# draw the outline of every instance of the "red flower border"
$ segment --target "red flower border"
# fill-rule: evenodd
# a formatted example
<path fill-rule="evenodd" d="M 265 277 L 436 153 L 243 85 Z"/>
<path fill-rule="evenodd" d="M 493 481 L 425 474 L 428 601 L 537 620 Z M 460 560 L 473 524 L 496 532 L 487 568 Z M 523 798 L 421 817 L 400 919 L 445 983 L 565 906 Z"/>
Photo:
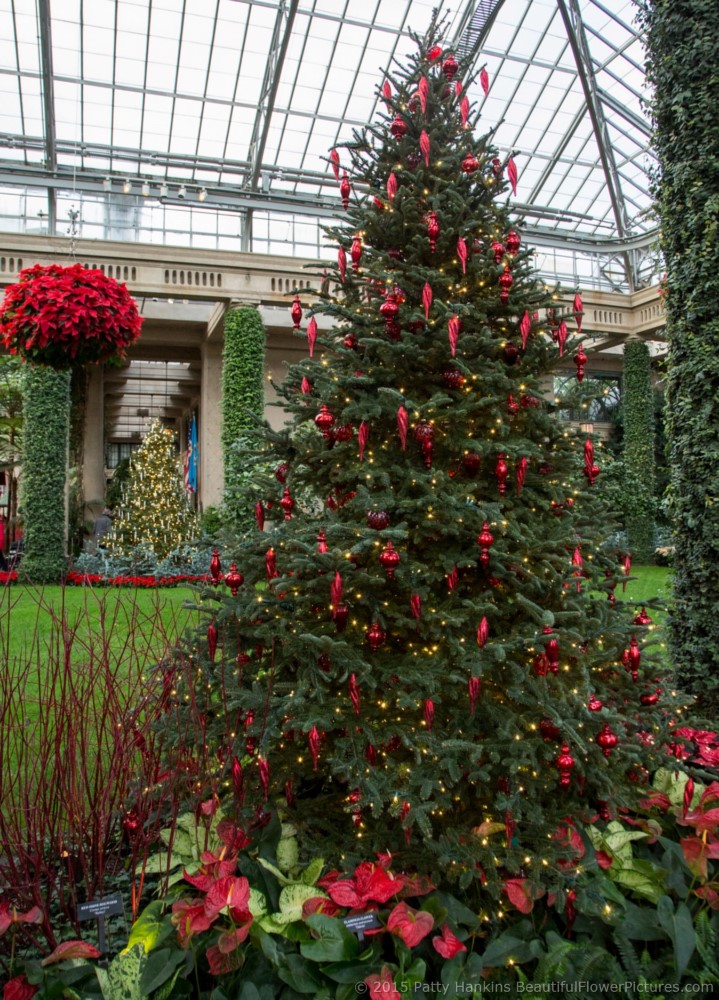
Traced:
<path fill-rule="evenodd" d="M 151 575 L 139 576 L 126 576 L 104 577 L 98 574 L 89 574 L 71 570 L 65 577 L 65 584 L 72 586 L 95 586 L 125 588 L 147 589 L 173 587 L 183 584 L 204 583 L 210 583 L 212 578 L 208 575 L 179 574 L 175 576 L 156 577 Z M 18 583 L 18 571 L 0 571 L 0 586 Z"/>

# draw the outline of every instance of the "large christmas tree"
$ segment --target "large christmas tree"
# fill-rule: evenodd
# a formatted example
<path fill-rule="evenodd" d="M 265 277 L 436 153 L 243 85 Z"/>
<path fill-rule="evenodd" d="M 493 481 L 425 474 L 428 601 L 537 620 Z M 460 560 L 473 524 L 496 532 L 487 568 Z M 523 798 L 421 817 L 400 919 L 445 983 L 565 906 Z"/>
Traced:
<path fill-rule="evenodd" d="M 387 112 L 349 143 L 347 170 L 333 151 L 347 221 L 327 233 L 338 259 L 312 312 L 332 317 L 333 329 L 324 336 L 311 315 L 306 330 L 309 358 L 292 368 L 280 391 L 292 423 L 281 433 L 264 432 L 258 456 L 274 456 L 277 470 L 256 510 L 259 528 L 235 554 L 245 581 L 227 580 L 235 594 L 216 592 L 207 633 L 195 641 L 187 675 L 177 681 L 177 711 L 193 711 L 186 686 L 200 679 L 212 705 L 201 720 L 206 742 L 232 772 L 235 793 L 245 810 L 282 797 L 307 846 L 335 862 L 395 852 L 395 864 L 468 886 L 476 880 L 495 888 L 513 872 L 550 882 L 563 879 L 558 860 L 571 854 L 566 822 L 612 811 L 633 799 L 655 759 L 663 759 L 670 694 L 650 649 L 648 617 L 624 605 L 615 589 L 626 568 L 621 552 L 601 546 L 608 520 L 592 488 L 599 471 L 593 444 L 556 419 L 541 387 L 563 351 L 580 349 L 566 342 L 569 317 L 536 275 L 504 199 L 517 176 L 513 161 L 475 133 L 477 117 L 465 93 L 462 61 L 442 50 L 435 24 L 412 58 L 380 88 Z M 301 303 L 296 300 L 291 313 L 301 332 Z"/>
<path fill-rule="evenodd" d="M 107 548 L 111 553 L 129 555 L 138 545 L 151 549 L 159 561 L 184 542 L 191 541 L 197 530 L 197 519 L 188 502 L 180 469 L 174 432 L 156 419 L 131 460 L 129 478 L 113 528 L 107 537 Z"/>

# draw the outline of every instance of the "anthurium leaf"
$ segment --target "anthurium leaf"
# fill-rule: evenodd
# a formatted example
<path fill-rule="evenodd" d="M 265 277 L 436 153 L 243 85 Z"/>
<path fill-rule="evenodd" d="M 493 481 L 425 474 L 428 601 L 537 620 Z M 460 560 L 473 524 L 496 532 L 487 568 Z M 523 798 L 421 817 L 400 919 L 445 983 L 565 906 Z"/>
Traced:
<path fill-rule="evenodd" d="M 249 901 L 249 912 L 256 918 L 265 915 L 268 911 L 267 901 L 265 895 L 258 890 L 254 888 L 250 890 Z"/>
<path fill-rule="evenodd" d="M 276 857 L 279 868 L 285 872 L 288 872 L 297 866 L 299 855 L 298 841 L 294 837 L 282 838 L 277 846 Z"/>
<path fill-rule="evenodd" d="M 123 953 L 129 951 L 136 945 L 141 945 L 146 954 L 156 948 L 172 934 L 174 929 L 171 923 L 169 914 L 163 915 L 163 905 L 162 901 L 157 900 L 152 902 L 145 908 L 132 926 L 126 947 Z"/>
<path fill-rule="evenodd" d="M 302 907 L 307 900 L 320 896 L 325 896 L 324 892 L 313 886 L 308 886 L 303 883 L 293 883 L 283 888 L 279 896 L 280 914 L 275 914 L 275 918 L 279 920 L 283 916 L 289 915 L 290 919 L 297 920 L 302 919 Z"/>
<path fill-rule="evenodd" d="M 288 953 L 282 957 L 277 972 L 280 979 L 298 993 L 317 996 L 323 985 L 322 980 L 317 971 L 317 966 L 301 956 L 293 953 Z"/>
<path fill-rule="evenodd" d="M 304 869 L 300 876 L 301 881 L 307 885 L 314 885 L 321 874 L 324 867 L 324 859 L 320 858 L 316 858 Z"/>
<path fill-rule="evenodd" d="M 300 948 L 301 954 L 306 957 L 318 962 L 347 961 L 355 957 L 359 949 L 357 938 L 345 927 L 341 920 L 321 914 L 313 914 L 307 919 L 307 923 L 315 937 L 312 941 L 301 943 Z"/>
<path fill-rule="evenodd" d="M 256 860 L 266 870 L 275 876 L 278 882 L 284 886 L 289 884 L 292 880 L 287 877 L 280 869 L 259 855 Z"/>
<path fill-rule="evenodd" d="M 657 906 L 657 915 L 659 922 L 671 939 L 674 946 L 674 954 L 676 971 L 679 978 L 684 974 L 696 947 L 696 938 L 691 913 L 685 903 L 679 903 L 675 910 L 672 900 L 667 896 L 662 896 L 659 900 Z"/>
<path fill-rule="evenodd" d="M 140 980 L 140 988 L 145 994 L 149 994 L 161 986 L 172 977 L 175 971 L 185 960 L 186 956 L 184 952 L 178 949 L 165 948 L 155 951 L 149 956 L 143 969 Z"/>

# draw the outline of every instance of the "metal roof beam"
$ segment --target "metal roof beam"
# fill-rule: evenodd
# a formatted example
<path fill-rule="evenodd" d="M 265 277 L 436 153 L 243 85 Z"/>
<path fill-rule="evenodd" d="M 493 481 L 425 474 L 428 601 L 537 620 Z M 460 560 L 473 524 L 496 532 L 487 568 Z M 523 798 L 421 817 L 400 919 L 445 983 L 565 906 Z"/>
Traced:
<path fill-rule="evenodd" d="M 52 38 L 50 0 L 38 0 L 38 20 L 42 82 L 45 160 L 48 171 L 54 171 L 57 165 L 56 146 L 56 131 L 53 74 Z M 48 186 L 48 226 L 50 235 L 55 233 L 57 221 L 55 191 Z"/>
<path fill-rule="evenodd" d="M 470 72 L 471 74 L 478 58 L 482 44 L 489 33 L 504 0 L 472 0 L 464 11 L 461 22 L 455 37 L 453 47 L 465 58 L 469 58 Z"/>
<path fill-rule="evenodd" d="M 581 107 L 568 127 L 560 143 L 545 166 L 528 199 L 529 204 L 533 204 L 535 200 L 565 152 L 577 129 L 584 118 L 585 114 L 585 109 Z"/>
<path fill-rule="evenodd" d="M 649 139 L 652 134 L 652 130 L 648 122 L 629 108 L 607 91 L 597 87 L 597 93 L 601 101 L 622 117 L 635 129 L 643 134 Z"/>
<path fill-rule="evenodd" d="M 557 0 L 558 6 L 577 67 L 578 76 L 581 83 L 596 139 L 601 163 L 619 237 L 625 237 L 628 227 L 621 195 L 621 187 L 607 130 L 607 126 L 594 72 L 591 55 L 585 33 L 577 0 Z M 629 255 L 624 256 L 627 281 L 631 291 L 635 291 L 635 278 Z"/>
<path fill-rule="evenodd" d="M 279 1 L 271 45 L 261 91 L 261 95 L 249 147 L 249 171 L 245 186 L 253 191 L 257 188 L 259 177 L 284 61 L 291 36 L 293 24 L 300 0 L 289 0 L 289 5 L 283 0 Z"/>

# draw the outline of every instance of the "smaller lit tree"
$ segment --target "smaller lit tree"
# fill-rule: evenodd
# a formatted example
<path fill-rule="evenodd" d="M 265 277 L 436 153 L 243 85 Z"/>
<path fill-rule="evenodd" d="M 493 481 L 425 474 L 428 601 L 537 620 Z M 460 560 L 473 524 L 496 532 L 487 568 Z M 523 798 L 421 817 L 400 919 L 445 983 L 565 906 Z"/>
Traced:
<path fill-rule="evenodd" d="M 152 425 L 141 446 L 132 457 L 129 476 L 117 517 L 107 540 L 108 549 L 115 554 L 129 555 L 139 545 L 151 548 L 158 559 L 162 559 L 180 544 L 193 536 L 197 528 L 196 518 L 188 502 L 180 469 L 173 432 L 157 420 Z"/>

